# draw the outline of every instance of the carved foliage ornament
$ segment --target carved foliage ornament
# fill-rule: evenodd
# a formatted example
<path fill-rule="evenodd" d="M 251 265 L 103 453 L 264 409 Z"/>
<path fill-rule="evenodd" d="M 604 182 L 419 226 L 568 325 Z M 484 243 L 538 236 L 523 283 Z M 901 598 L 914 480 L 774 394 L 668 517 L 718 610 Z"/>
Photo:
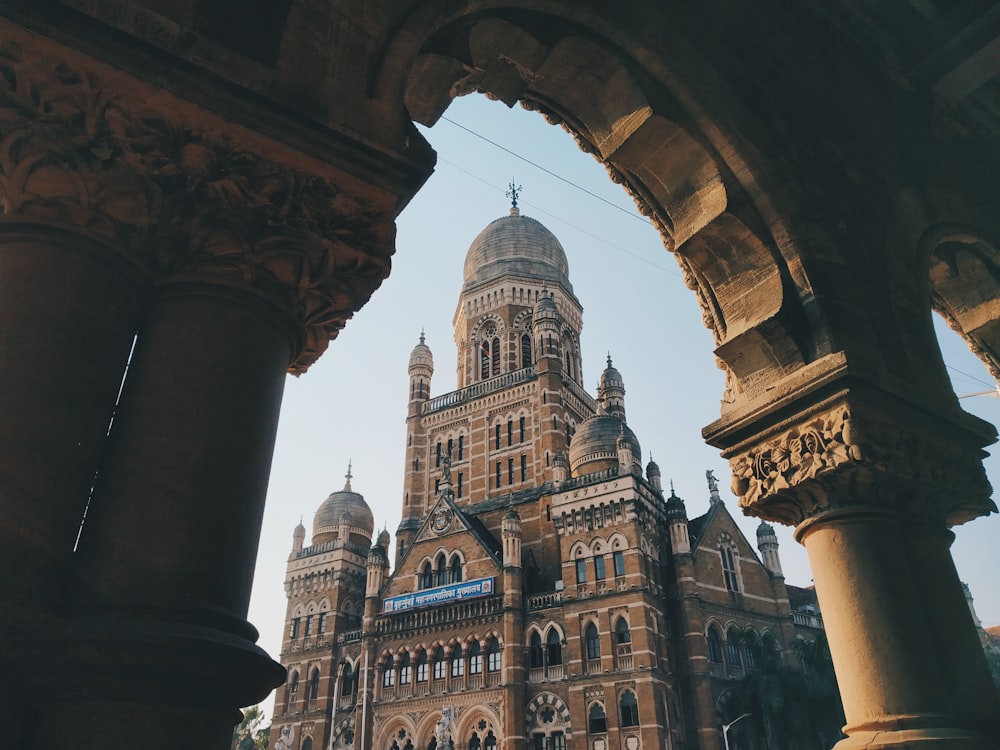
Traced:
<path fill-rule="evenodd" d="M 362 306 L 389 272 L 394 230 L 391 215 L 343 191 L 329 179 L 263 159 L 216 132 L 204 132 L 123 93 L 126 87 L 26 46 L 6 42 L 0 53 L 0 222 L 36 222 L 89 235 L 121 253 L 157 280 L 196 278 L 249 289 L 264 296 L 295 316 L 306 329 L 306 346 L 289 371 L 302 373 L 322 352 L 356 310 Z M 162 91 L 150 97 L 163 102 Z"/>
<path fill-rule="evenodd" d="M 919 434 L 893 422 L 860 418 L 847 405 L 809 416 L 797 425 L 730 458 L 734 493 L 740 497 L 740 504 L 749 514 L 791 525 L 836 506 L 878 503 L 921 515 L 924 520 L 954 524 L 997 510 L 989 497 L 991 490 L 981 463 L 982 454 L 978 447 Z"/>

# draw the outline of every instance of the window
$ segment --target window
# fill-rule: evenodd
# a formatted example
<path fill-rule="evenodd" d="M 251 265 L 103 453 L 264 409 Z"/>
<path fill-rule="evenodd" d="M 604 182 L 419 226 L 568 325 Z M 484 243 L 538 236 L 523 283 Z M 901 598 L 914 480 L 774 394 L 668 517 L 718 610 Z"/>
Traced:
<path fill-rule="evenodd" d="M 586 656 L 587 660 L 591 660 L 600 659 L 601 654 L 598 630 L 593 622 L 586 625 L 585 634 Z"/>
<path fill-rule="evenodd" d="M 289 692 L 294 695 L 297 692 L 300 679 L 298 671 L 294 671 L 289 681 Z"/>
<path fill-rule="evenodd" d="M 301 750 L 312 750 L 313 746 L 313 742 L 312 737 L 308 736 L 302 741 Z"/>
<path fill-rule="evenodd" d="M 468 750 L 481 750 L 481 742 L 477 732 L 473 732 L 468 744 Z"/>
<path fill-rule="evenodd" d="M 448 438 L 447 442 L 446 453 L 449 457 L 453 455 L 453 438 Z"/>
<path fill-rule="evenodd" d="M 458 460 L 463 460 L 464 456 L 464 435 L 460 435 L 458 439 Z"/>
<path fill-rule="evenodd" d="M 483 671 L 483 657 L 480 645 L 478 641 L 474 641 L 470 647 L 469 654 L 469 674 L 481 674 Z"/>
<path fill-rule="evenodd" d="M 501 654 L 498 641 L 494 637 L 488 641 L 487 650 L 487 671 L 492 673 L 501 670 Z"/>
<path fill-rule="evenodd" d="M 627 690 L 622 693 L 619 705 L 619 714 L 621 726 L 626 727 L 639 726 L 639 718 L 637 701 L 634 692 Z"/>
<path fill-rule="evenodd" d="M 500 374 L 500 345 L 499 338 L 494 338 L 491 345 L 492 365 L 492 375 L 496 376 Z"/>
<path fill-rule="evenodd" d="M 495 477 L 496 481 L 496 488 L 500 489 L 501 485 L 501 462 L 497 460 L 496 465 Z"/>
<path fill-rule="evenodd" d="M 594 703 L 591 707 L 588 714 L 588 732 L 591 734 L 603 734 L 607 732 L 607 723 L 605 711 L 603 705 L 599 703 Z"/>
<path fill-rule="evenodd" d="M 310 678 L 308 696 L 310 700 L 314 700 L 318 698 L 320 679 L 320 672 L 318 668 L 315 668 L 312 672 Z"/>
<path fill-rule="evenodd" d="M 317 634 L 324 634 L 326 629 L 326 621 L 328 614 L 327 612 L 321 612 L 318 617 L 318 621 Z"/>
<path fill-rule="evenodd" d="M 305 619 L 305 636 L 307 637 L 313 635 L 313 622 L 314 618 L 313 615 L 308 615 Z"/>
<path fill-rule="evenodd" d="M 727 635 L 726 646 L 726 658 L 730 667 L 738 668 L 742 668 L 739 639 L 736 630 L 730 630 Z"/>
<path fill-rule="evenodd" d="M 495 425 L 495 449 L 498 450 L 501 448 L 501 427 L 499 423 Z"/>
<path fill-rule="evenodd" d="M 444 679 L 446 674 L 446 666 L 445 655 L 442 647 L 438 647 L 435 651 L 433 669 L 433 675 L 435 680 Z"/>
<path fill-rule="evenodd" d="M 532 736 L 533 744 L 533 750 L 546 750 L 545 735 L 541 734 L 535 734 Z"/>
<path fill-rule="evenodd" d="M 462 563 L 457 553 L 452 559 L 450 574 L 450 582 L 454 583 L 463 581 L 462 572 Z"/>
<path fill-rule="evenodd" d="M 440 464 L 442 452 L 442 445 L 440 441 L 436 442 L 435 461 L 435 467 L 440 467 Z"/>
<path fill-rule="evenodd" d="M 743 662 L 747 670 L 754 670 L 757 668 L 754 650 L 749 643 L 745 643 L 742 650 Z M 752 630 L 746 634 L 748 635 L 752 635 Z M 756 635 L 751 636 L 756 640 Z"/>
<path fill-rule="evenodd" d="M 539 632 L 533 631 L 529 640 L 529 664 L 531 669 L 543 668 L 543 652 Z"/>
<path fill-rule="evenodd" d="M 351 666 L 349 663 L 345 663 L 341 679 L 341 697 L 349 699 L 353 696 L 354 690 L 354 674 Z"/>
<path fill-rule="evenodd" d="M 298 638 L 299 630 L 300 618 L 296 617 L 291 620 L 290 634 L 290 638 L 294 639 Z"/>
<path fill-rule="evenodd" d="M 491 729 L 487 735 L 483 742 L 483 750 L 496 750 L 497 744 L 497 740 L 494 733 Z"/>
<path fill-rule="evenodd" d="M 527 462 L 526 455 L 522 454 L 520 458 L 520 464 L 521 482 L 525 482 L 527 479 Z"/>
<path fill-rule="evenodd" d="M 546 658 L 548 666 L 562 665 L 562 648 L 560 636 L 556 630 L 550 630 L 546 639 Z"/>
<path fill-rule="evenodd" d="M 532 365 L 532 352 L 531 339 L 528 334 L 523 334 L 521 337 L 521 363 L 523 369 Z"/>
<path fill-rule="evenodd" d="M 615 641 L 617 645 L 627 644 L 631 642 L 631 636 L 629 627 L 624 618 L 620 617 L 617 621 L 615 627 Z"/>
<path fill-rule="evenodd" d="M 597 554 L 594 559 L 595 579 L 599 581 L 604 579 L 606 574 L 605 567 L 605 563 L 603 555 Z"/>
<path fill-rule="evenodd" d="M 480 349 L 480 377 L 482 381 L 489 377 L 490 367 L 490 346 L 488 341 L 485 340 L 481 342 Z"/>
<path fill-rule="evenodd" d="M 587 579 L 586 574 L 586 561 L 583 559 L 577 559 L 575 564 L 576 568 L 576 575 L 577 583 L 580 584 L 585 583 Z"/>
<path fill-rule="evenodd" d="M 427 653 L 422 648 L 417 657 L 415 674 L 416 672 L 416 683 L 426 682 L 428 679 L 428 672 Z"/>
<path fill-rule="evenodd" d="M 451 656 L 451 677 L 460 677 L 464 676 L 464 661 L 461 645 L 456 645 Z"/>
<path fill-rule="evenodd" d="M 724 663 L 723 662 L 721 639 L 717 630 L 714 627 L 709 629 L 708 638 L 708 644 L 709 658 L 710 662 L 718 664 Z"/>
<path fill-rule="evenodd" d="M 551 736 L 551 750 L 566 750 L 565 735 L 561 732 L 554 732 Z"/>
<path fill-rule="evenodd" d="M 509 448 L 512 444 L 513 430 L 513 421 L 508 419 L 507 428 L 507 444 Z"/>
<path fill-rule="evenodd" d="M 391 687 L 395 685 L 395 671 L 393 658 L 389 656 L 383 668 L 383 677 L 382 681 L 383 687 Z"/>
<path fill-rule="evenodd" d="M 446 560 L 443 554 L 440 554 L 437 560 L 437 572 L 436 581 L 437 585 L 444 585 L 448 583 L 448 579 L 449 573 Z"/>
<path fill-rule="evenodd" d="M 519 419 L 519 438 L 521 443 L 525 442 L 526 423 L 526 419 L 523 415 Z"/>
<path fill-rule="evenodd" d="M 457 497 L 462 499 L 463 495 L 463 472 L 459 471 L 457 475 Z"/>
<path fill-rule="evenodd" d="M 613 551 L 613 561 L 614 573 L 616 577 L 622 576 L 625 574 L 624 555 L 622 551 Z"/>
<path fill-rule="evenodd" d="M 508 484 L 510 485 L 514 484 L 515 480 L 514 473 L 514 460 L 512 457 L 508 459 Z"/>
<path fill-rule="evenodd" d="M 434 586 L 434 573 L 431 564 L 428 560 L 424 564 L 421 570 L 419 587 L 422 589 L 430 588 Z"/>
<path fill-rule="evenodd" d="M 725 583 L 727 589 L 732 592 L 739 592 L 739 587 L 736 569 L 735 559 L 732 545 L 723 543 L 720 547 L 720 552 Z"/>
<path fill-rule="evenodd" d="M 412 670 L 410 656 L 409 652 L 404 652 L 400 660 L 400 667 L 399 669 L 400 677 L 399 681 L 400 685 L 407 685 L 411 683 Z"/>

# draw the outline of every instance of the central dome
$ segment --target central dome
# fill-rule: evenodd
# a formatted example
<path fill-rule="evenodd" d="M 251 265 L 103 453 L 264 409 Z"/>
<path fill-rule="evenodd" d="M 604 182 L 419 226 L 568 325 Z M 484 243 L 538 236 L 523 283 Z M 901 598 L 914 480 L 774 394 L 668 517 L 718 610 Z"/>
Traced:
<path fill-rule="evenodd" d="M 618 465 L 617 443 L 620 436 L 626 439 L 632 452 L 633 467 L 640 467 L 641 455 L 641 447 L 633 431 L 619 418 L 611 414 L 604 413 L 594 415 L 583 421 L 572 437 L 569 448 L 569 459 L 572 476 L 579 476 L 611 468 Z"/>
<path fill-rule="evenodd" d="M 560 283 L 567 291 L 573 292 L 568 277 L 568 262 L 564 249 L 556 237 L 543 225 L 535 219 L 521 216 L 516 206 L 508 216 L 499 218 L 488 225 L 473 241 L 467 253 L 464 266 L 464 285 L 465 289 L 509 275 L 530 277 Z"/>

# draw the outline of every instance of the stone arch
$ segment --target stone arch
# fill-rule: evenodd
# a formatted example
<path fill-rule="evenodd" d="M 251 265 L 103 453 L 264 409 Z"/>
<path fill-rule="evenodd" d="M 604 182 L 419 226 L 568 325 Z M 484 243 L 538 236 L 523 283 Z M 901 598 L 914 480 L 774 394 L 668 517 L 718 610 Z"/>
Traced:
<path fill-rule="evenodd" d="M 484 737 L 486 732 L 491 729 L 499 739 L 501 735 L 502 725 L 500 718 L 494 710 L 485 704 L 478 704 L 467 707 L 455 721 L 452 732 L 456 750 L 463 750 L 467 747 L 473 732 L 478 732 L 480 738 Z M 485 726 L 480 726 L 481 722 L 485 722 Z"/>
<path fill-rule="evenodd" d="M 402 750 L 408 740 L 413 743 L 414 750 L 418 747 L 417 742 L 416 726 L 410 717 L 404 714 L 395 714 L 388 718 L 385 723 L 374 736 L 372 747 L 381 750 L 392 750 L 394 741 L 396 745 L 396 750 Z"/>
<path fill-rule="evenodd" d="M 572 732 L 571 715 L 568 707 L 560 697 L 550 692 L 546 691 L 538 694 L 529 702 L 525 709 L 526 727 L 529 733 L 533 730 L 546 732 L 561 731 L 565 733 L 566 737 L 570 737 Z"/>
<path fill-rule="evenodd" d="M 620 532 L 616 531 L 610 535 L 608 542 L 611 549 L 617 551 L 622 551 L 628 549 L 630 546 L 626 537 Z"/>

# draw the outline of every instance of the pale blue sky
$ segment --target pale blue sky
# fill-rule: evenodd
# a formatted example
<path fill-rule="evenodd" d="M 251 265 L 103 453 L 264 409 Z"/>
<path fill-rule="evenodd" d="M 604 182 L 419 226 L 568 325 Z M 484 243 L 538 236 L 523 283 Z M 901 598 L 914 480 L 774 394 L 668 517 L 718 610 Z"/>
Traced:
<path fill-rule="evenodd" d="M 525 189 L 519 202 L 522 213 L 543 222 L 561 241 L 569 259 L 571 281 L 584 309 L 582 350 L 584 382 L 593 392 L 609 351 L 625 382 L 628 420 L 641 442 L 644 465 L 651 453 L 661 468 L 665 484 L 672 479 L 692 518 L 708 509 L 705 470 L 715 470 L 727 505 L 752 543 L 758 520 L 742 517 L 730 491 L 727 463 L 700 439 L 701 428 L 718 417 L 724 377 L 714 364 L 712 336 L 703 325 L 695 295 L 684 286 L 677 265 L 625 192 L 611 181 L 600 164 L 577 148 L 571 137 L 535 114 L 472 95 L 453 102 L 446 117 L 563 178 L 559 179 L 443 119 L 425 134 L 439 154 L 436 172 L 400 217 L 392 275 L 307 375 L 287 380 L 249 618 L 261 633 L 260 644 L 277 659 L 285 610 L 283 579 L 294 527 L 302 516 L 309 535 L 313 513 L 330 492 L 342 489 L 348 460 L 353 460 L 353 489 L 366 497 L 380 530 L 385 525 L 393 535 L 400 518 L 409 355 L 423 328 L 436 360 L 432 396 L 455 389 L 456 354 L 451 325 L 462 281 L 463 259 L 470 243 L 489 222 L 509 212 L 505 188 L 512 178 Z M 954 551 L 961 578 L 971 585 L 978 613 L 986 625 L 1000 624 L 1000 589 L 992 547 L 1000 538 L 1000 517 L 995 515 L 958 528 Z M 990 389 L 994 381 L 960 339 L 942 325 L 937 327 L 956 392 L 963 394 Z M 812 582 L 805 551 L 791 537 L 791 529 L 779 528 L 780 553 L 788 583 L 805 586 Z M 965 409 L 995 424 L 1000 417 L 1000 398 L 975 397 L 962 400 Z M 1000 475 L 1000 459 L 989 457 L 986 467 L 995 486 Z"/>

